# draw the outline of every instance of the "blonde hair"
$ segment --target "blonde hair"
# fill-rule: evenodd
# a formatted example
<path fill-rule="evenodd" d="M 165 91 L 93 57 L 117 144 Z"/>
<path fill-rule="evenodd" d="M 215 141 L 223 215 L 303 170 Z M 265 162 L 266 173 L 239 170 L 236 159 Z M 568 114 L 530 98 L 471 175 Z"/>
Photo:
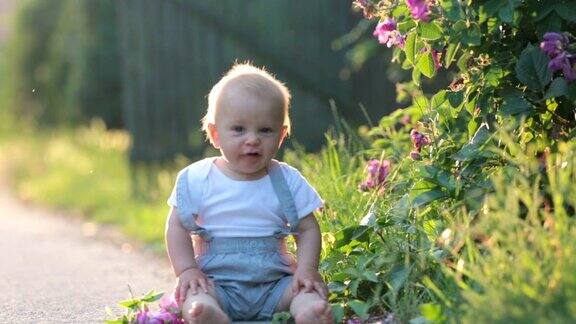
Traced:
<path fill-rule="evenodd" d="M 213 140 L 207 128 L 209 124 L 215 124 L 215 119 L 218 101 L 229 85 L 233 85 L 244 91 L 251 93 L 261 98 L 269 99 L 280 108 L 282 108 L 284 115 L 284 120 L 283 124 L 287 129 L 286 135 L 290 135 L 291 125 L 289 114 L 289 109 L 291 98 L 290 92 L 286 86 L 263 68 L 256 67 L 249 63 L 236 63 L 212 88 L 208 96 L 208 106 L 206 114 L 202 119 L 202 129 L 212 144 Z"/>

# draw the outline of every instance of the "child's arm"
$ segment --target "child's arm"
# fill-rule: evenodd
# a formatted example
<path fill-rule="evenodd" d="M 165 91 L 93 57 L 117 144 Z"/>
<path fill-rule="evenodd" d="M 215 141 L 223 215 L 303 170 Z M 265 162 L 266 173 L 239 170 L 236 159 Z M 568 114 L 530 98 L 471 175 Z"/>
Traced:
<path fill-rule="evenodd" d="M 206 276 L 197 266 L 195 259 L 192 241 L 190 235 L 186 229 L 181 225 L 176 208 L 172 208 L 168 217 L 166 225 L 165 237 L 166 241 L 167 252 L 175 274 L 179 278 L 175 290 L 175 299 L 180 305 L 186 297 L 187 290 L 190 288 L 193 294 L 197 294 L 197 288 L 200 287 L 207 293 L 210 282 Z"/>
<path fill-rule="evenodd" d="M 315 217 L 312 213 L 301 219 L 298 228 L 298 235 L 296 236 L 297 252 L 297 268 L 294 274 L 293 283 L 292 287 L 294 294 L 298 293 L 302 287 L 306 293 L 314 290 L 324 298 L 327 298 L 328 293 L 326 286 L 318 272 L 318 268 L 321 248 L 321 238 L 320 229 Z"/>

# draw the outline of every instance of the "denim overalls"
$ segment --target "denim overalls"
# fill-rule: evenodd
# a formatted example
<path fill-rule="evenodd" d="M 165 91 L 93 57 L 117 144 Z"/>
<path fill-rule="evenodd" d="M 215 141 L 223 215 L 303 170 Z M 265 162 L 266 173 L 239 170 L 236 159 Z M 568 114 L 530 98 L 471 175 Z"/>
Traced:
<path fill-rule="evenodd" d="M 192 164 L 178 176 L 176 191 L 177 207 L 182 225 L 194 235 L 194 248 L 198 267 L 213 280 L 221 307 L 232 320 L 270 320 L 278 303 L 292 280 L 292 275 L 296 265 L 293 256 L 287 252 L 284 238 L 290 234 L 296 234 L 299 219 L 292 195 L 277 160 L 272 160 L 268 171 L 275 193 L 278 198 L 287 221 L 286 227 L 278 229 L 272 237 L 255 237 L 223 238 L 213 237 L 211 233 L 197 224 L 196 219 L 201 201 L 203 188 L 213 159 L 208 158 Z M 192 177 L 189 182 L 187 172 L 191 170 Z M 190 188 L 189 183 L 198 184 L 195 188 Z"/>

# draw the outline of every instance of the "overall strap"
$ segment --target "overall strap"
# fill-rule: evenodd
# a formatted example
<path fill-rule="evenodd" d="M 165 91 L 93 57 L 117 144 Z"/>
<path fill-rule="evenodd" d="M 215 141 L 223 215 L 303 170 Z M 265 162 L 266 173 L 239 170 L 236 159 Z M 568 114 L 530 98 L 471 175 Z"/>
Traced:
<path fill-rule="evenodd" d="M 271 160 L 270 166 L 268 171 L 274 191 L 280 202 L 282 210 L 286 217 L 288 228 L 279 230 L 276 232 L 276 236 L 283 236 L 291 234 L 296 235 L 298 226 L 300 221 L 298 216 L 293 197 L 282 171 L 280 164 L 277 160 Z"/>
<path fill-rule="evenodd" d="M 177 179 L 176 190 L 177 208 L 180 221 L 184 228 L 193 234 L 197 234 L 209 242 L 213 236 L 204 228 L 197 224 L 197 218 L 203 195 L 205 185 L 211 165 L 213 162 L 214 158 L 207 158 L 190 165 L 180 172 Z"/>

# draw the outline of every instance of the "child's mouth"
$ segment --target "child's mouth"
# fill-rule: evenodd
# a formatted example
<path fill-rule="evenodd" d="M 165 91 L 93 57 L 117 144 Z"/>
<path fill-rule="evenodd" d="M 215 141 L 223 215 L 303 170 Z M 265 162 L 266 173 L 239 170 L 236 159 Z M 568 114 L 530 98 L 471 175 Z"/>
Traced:
<path fill-rule="evenodd" d="M 259 157 L 260 155 L 260 154 L 256 152 L 252 152 L 250 153 L 246 153 L 247 156 L 252 157 Z"/>

